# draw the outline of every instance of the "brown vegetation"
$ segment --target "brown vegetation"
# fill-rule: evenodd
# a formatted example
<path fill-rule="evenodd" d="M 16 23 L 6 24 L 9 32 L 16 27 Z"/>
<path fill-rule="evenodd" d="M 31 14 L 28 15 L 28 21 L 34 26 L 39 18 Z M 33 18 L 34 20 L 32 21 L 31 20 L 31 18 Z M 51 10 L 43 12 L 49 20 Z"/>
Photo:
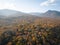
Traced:
<path fill-rule="evenodd" d="M 39 18 L 32 20 L 33 19 L 28 20 L 30 19 L 25 20 L 27 19 L 20 21 L 21 20 L 17 20 L 15 24 L 2 26 L 0 28 L 0 45 L 60 45 L 60 20 L 56 19 L 48 18 Z"/>

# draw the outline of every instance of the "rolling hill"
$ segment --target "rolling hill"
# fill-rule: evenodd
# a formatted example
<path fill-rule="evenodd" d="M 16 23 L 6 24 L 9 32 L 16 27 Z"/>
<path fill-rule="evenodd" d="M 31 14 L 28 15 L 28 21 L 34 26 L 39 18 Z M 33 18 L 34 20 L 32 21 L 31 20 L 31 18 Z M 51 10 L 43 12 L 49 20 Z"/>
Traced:
<path fill-rule="evenodd" d="M 44 22 L 46 22 L 46 19 L 51 20 L 55 21 L 54 20 L 58 21 L 56 20 L 60 21 L 60 12 L 59 11 L 55 11 L 49 10 L 48 11 L 44 13 L 39 13 L 41 14 L 37 13 L 25 13 L 13 10 L 5 9 L 4 10 L 0 10 L 0 25 L 8 25 L 21 23 L 20 24 L 22 23 L 29 22 L 31 23 L 35 21 L 36 23 L 38 19 L 39 21 L 42 20 Z M 48 17 L 49 17 L 49 18 L 48 19 Z"/>

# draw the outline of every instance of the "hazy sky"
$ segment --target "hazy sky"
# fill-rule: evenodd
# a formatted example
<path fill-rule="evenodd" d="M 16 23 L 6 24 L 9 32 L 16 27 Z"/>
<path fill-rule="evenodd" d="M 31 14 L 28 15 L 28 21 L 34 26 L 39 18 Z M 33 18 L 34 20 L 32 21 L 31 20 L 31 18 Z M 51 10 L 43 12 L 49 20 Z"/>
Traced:
<path fill-rule="evenodd" d="M 44 12 L 48 10 L 56 10 L 60 11 L 60 0 L 0 0 L 0 9 L 11 9 L 20 11 L 25 12 Z"/>

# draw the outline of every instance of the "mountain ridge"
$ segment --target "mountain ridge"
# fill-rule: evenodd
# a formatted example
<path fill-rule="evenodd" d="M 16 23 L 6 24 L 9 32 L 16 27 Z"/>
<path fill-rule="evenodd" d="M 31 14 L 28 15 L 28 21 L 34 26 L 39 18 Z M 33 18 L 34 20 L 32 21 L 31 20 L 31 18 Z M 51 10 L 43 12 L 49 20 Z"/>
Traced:
<path fill-rule="evenodd" d="M 29 13 L 33 15 L 34 15 L 34 14 L 41 17 L 50 17 L 55 18 L 56 17 L 60 17 L 60 11 L 53 10 L 49 10 L 43 13 Z"/>
<path fill-rule="evenodd" d="M 30 13 L 26 13 L 19 11 L 7 9 L 4 9 L 0 10 L 0 18 L 3 17 L 7 16 L 10 17 L 15 17 L 27 15 L 32 15 L 40 17 L 60 17 L 60 11 L 53 10 L 49 10 L 43 13 L 36 12 L 32 13 L 34 12 Z"/>

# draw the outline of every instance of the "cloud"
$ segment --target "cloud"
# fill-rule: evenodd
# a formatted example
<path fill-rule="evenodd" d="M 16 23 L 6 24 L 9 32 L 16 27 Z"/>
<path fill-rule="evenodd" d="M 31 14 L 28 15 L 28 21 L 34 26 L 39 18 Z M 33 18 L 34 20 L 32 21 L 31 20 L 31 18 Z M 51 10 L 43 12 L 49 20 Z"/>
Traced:
<path fill-rule="evenodd" d="M 41 3 L 40 2 L 40 6 L 44 6 L 55 5 L 55 3 L 54 5 L 55 0 L 49 0 L 45 1 Z"/>

